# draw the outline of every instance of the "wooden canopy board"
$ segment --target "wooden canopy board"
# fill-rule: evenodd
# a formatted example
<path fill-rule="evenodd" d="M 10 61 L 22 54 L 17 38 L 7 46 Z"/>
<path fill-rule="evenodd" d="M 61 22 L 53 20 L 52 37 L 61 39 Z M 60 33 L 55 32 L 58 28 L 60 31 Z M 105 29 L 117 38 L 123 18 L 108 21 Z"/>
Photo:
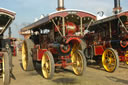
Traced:
<path fill-rule="evenodd" d="M 0 35 L 3 34 L 8 27 L 15 18 L 16 13 L 6 9 L 0 8 Z"/>
<path fill-rule="evenodd" d="M 39 29 L 39 28 L 47 23 L 53 22 L 52 21 L 52 19 L 56 21 L 55 22 L 62 18 L 65 18 L 65 22 L 66 20 L 69 21 L 73 21 L 77 23 L 78 24 L 80 24 L 80 18 L 84 18 L 82 20 L 83 24 L 86 23 L 87 23 L 87 19 L 88 19 L 88 23 L 91 19 L 96 20 L 96 16 L 93 15 L 93 14 L 86 12 L 78 10 L 63 10 L 65 11 L 60 11 L 50 14 L 47 16 L 46 16 L 43 18 L 25 27 L 21 29 L 21 32 L 24 32 L 30 30 L 34 30 Z M 70 17 L 78 17 L 77 18 L 77 20 L 72 20 Z M 66 16 L 71 16 L 69 17 Z M 76 16 L 73 16 L 74 15 Z"/>
<path fill-rule="evenodd" d="M 121 23 L 122 21 L 122 23 L 126 21 L 125 19 L 128 19 L 128 11 L 120 13 L 119 14 L 108 17 L 100 20 L 94 21 L 95 22 L 91 24 L 88 30 L 92 31 L 95 30 L 96 32 L 96 30 L 100 30 L 100 27 L 102 31 L 103 30 L 110 27 L 109 26 L 108 24 L 110 23 L 114 23 L 118 21 Z M 118 24 L 114 24 L 112 25 L 116 25 Z M 87 28 L 87 27 L 86 26 L 86 28 Z M 96 29 L 96 28 L 97 28 L 98 29 Z"/>

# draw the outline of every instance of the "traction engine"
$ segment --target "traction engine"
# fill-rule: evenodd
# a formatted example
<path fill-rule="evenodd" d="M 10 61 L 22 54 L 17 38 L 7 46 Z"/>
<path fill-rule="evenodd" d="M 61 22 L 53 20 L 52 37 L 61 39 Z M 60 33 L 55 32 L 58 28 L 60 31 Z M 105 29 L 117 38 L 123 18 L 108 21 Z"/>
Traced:
<path fill-rule="evenodd" d="M 81 43 L 83 41 L 80 39 L 84 37 L 84 30 L 85 24 L 87 25 L 92 22 L 95 21 L 96 18 L 97 17 L 92 14 L 83 11 L 75 10 L 62 10 L 47 16 L 21 29 L 21 33 L 25 34 L 24 33 L 25 31 L 29 31 L 30 33 L 29 38 L 24 40 L 22 47 L 22 62 L 23 68 L 25 71 L 34 70 L 35 63 L 37 63 L 37 62 L 41 64 L 41 70 L 44 78 L 48 79 L 53 77 L 54 72 L 57 67 L 65 68 L 66 67 L 70 65 L 71 65 L 73 70 L 76 75 L 81 75 L 84 73 L 86 66 L 86 59 L 83 53 L 83 47 Z M 60 6 L 59 10 L 61 8 Z"/>
<path fill-rule="evenodd" d="M 16 16 L 15 12 L 13 12 L 3 8 L 0 8 L 0 75 L 3 79 L 3 85 L 9 85 L 11 79 L 12 71 L 12 60 L 11 47 L 11 43 L 9 39 L 5 39 L 4 36 L 4 34 L 7 29 L 15 18 L 15 14 Z"/>
<path fill-rule="evenodd" d="M 85 55 L 87 58 L 88 59 L 93 59 L 98 63 L 102 63 L 103 66 L 106 71 L 110 72 L 114 72 L 119 66 L 119 61 L 125 61 L 128 65 L 128 11 L 124 12 L 121 12 L 120 1 L 121 0 L 114 0 L 115 2 L 115 6 L 113 12 L 116 14 L 100 20 L 95 21 L 93 24 L 92 23 L 88 29 L 88 33 L 85 35 L 84 39 L 86 43 L 87 46 L 84 51 Z"/>

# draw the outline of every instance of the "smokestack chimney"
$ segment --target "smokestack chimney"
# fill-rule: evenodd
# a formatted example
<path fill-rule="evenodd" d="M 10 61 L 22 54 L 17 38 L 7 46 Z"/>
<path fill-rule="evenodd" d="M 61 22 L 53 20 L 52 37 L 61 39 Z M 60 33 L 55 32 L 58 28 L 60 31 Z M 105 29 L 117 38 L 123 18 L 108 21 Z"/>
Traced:
<path fill-rule="evenodd" d="M 10 26 L 8 30 L 9 38 L 11 38 L 11 32 L 12 34 L 11 29 L 11 28 Z"/>
<path fill-rule="evenodd" d="M 120 5 L 120 0 L 114 0 L 114 6 L 113 10 L 114 14 L 116 14 L 120 13 L 122 9 Z"/>
<path fill-rule="evenodd" d="M 58 0 L 58 8 L 56 10 L 58 11 L 65 10 L 64 5 L 64 0 Z"/>

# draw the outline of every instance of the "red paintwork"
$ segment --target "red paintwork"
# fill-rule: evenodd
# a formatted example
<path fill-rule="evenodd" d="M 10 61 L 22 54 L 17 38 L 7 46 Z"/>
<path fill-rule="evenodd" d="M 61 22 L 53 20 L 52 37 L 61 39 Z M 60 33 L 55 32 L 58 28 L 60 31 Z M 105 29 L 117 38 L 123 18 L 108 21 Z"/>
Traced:
<path fill-rule="evenodd" d="M 3 52 L 0 52 L 0 56 L 3 57 Z"/>
<path fill-rule="evenodd" d="M 65 12 L 62 13 L 62 12 L 55 13 L 49 16 L 49 19 L 51 19 L 58 16 L 63 17 L 67 16 L 68 14 L 69 13 L 65 11 Z"/>
<path fill-rule="evenodd" d="M 16 13 L 9 11 L 5 9 L 0 8 L 0 12 L 3 12 L 11 15 L 14 16 L 16 15 Z"/>
<path fill-rule="evenodd" d="M 71 48 L 70 45 L 68 45 L 68 49 L 66 50 L 63 49 L 62 46 L 60 46 L 60 50 L 64 53 L 68 53 L 69 52 Z"/>
<path fill-rule="evenodd" d="M 46 53 L 47 49 L 38 49 L 38 50 L 37 54 L 38 52 L 37 56 L 38 54 L 37 59 L 39 61 L 41 61 L 42 57 L 45 51 Z"/>
<path fill-rule="evenodd" d="M 76 42 L 76 40 L 79 44 L 81 42 L 80 38 L 76 37 L 71 37 L 69 38 L 68 38 L 66 42 L 67 44 L 71 41 Z"/>
<path fill-rule="evenodd" d="M 72 65 L 72 63 L 68 63 L 67 64 L 66 59 L 70 59 L 70 56 L 65 56 L 63 57 L 64 56 L 61 57 L 62 61 L 62 67 L 64 68 L 69 65 Z"/>
<path fill-rule="evenodd" d="M 128 56 L 126 57 L 125 55 L 125 60 L 128 61 Z"/>
<path fill-rule="evenodd" d="M 66 35 L 73 35 L 77 30 L 77 26 L 72 22 L 67 22 L 66 24 L 65 22 L 65 26 L 66 30 L 65 28 L 66 32 Z M 62 31 L 62 27 L 61 29 L 62 26 L 57 26 L 60 31 Z M 58 31 L 56 27 L 55 25 L 55 32 L 59 32 Z"/>
<path fill-rule="evenodd" d="M 0 57 L 3 57 L 3 52 L 0 52 Z M 0 58 L 0 63 L 2 63 L 2 60 Z"/>
<path fill-rule="evenodd" d="M 58 16 L 62 17 L 66 17 L 67 15 L 71 13 L 72 15 L 72 13 L 75 14 L 80 17 L 88 17 L 88 16 L 94 19 L 96 19 L 96 16 L 95 16 L 91 14 L 86 12 L 87 13 L 80 11 L 71 11 L 73 12 L 69 11 L 60 11 L 62 12 L 55 13 L 50 15 L 49 18 L 50 19 L 51 19 Z"/>
<path fill-rule="evenodd" d="M 49 49 L 51 53 L 56 54 L 58 53 L 56 49 L 54 48 L 49 48 L 48 51 Z"/>
<path fill-rule="evenodd" d="M 128 11 L 118 14 L 118 17 L 123 16 L 128 16 Z"/>
<path fill-rule="evenodd" d="M 16 56 L 16 47 L 14 45 L 13 52 L 13 56 Z"/>
<path fill-rule="evenodd" d="M 62 63 L 62 67 L 66 68 L 64 67 L 66 67 L 66 61 L 64 56 L 61 56 Z"/>
<path fill-rule="evenodd" d="M 125 60 L 125 56 L 119 56 L 120 61 L 124 61 Z"/>
<path fill-rule="evenodd" d="M 72 63 L 65 63 L 66 66 L 65 67 L 69 65 L 72 65 Z M 62 66 L 63 68 L 62 64 L 55 64 L 55 66 Z"/>
<path fill-rule="evenodd" d="M 102 55 L 104 51 L 103 46 L 99 46 L 101 45 L 97 46 L 94 46 L 94 51 L 95 55 Z"/>
<path fill-rule="evenodd" d="M 67 64 L 66 59 L 70 59 L 70 55 L 68 56 L 61 56 L 60 58 L 62 62 L 61 64 L 56 63 L 55 66 L 62 66 L 64 68 L 69 65 L 72 65 L 72 63 L 68 63 Z"/>
<path fill-rule="evenodd" d="M 122 41 L 121 39 L 120 43 L 121 47 L 126 48 L 128 45 L 128 41 Z"/>
<path fill-rule="evenodd" d="M 81 17 L 91 17 L 91 18 L 95 19 L 97 18 L 93 15 L 88 13 L 85 14 L 84 12 L 77 12 L 77 15 Z"/>
<path fill-rule="evenodd" d="M 15 56 L 16 56 L 16 43 L 15 43 L 17 39 L 15 38 L 11 38 L 13 37 L 9 38 L 7 38 L 11 41 L 11 45 L 12 49 L 11 48 L 12 52 L 12 55 Z"/>
<path fill-rule="evenodd" d="M 124 56 L 119 56 L 120 61 L 128 61 L 128 57 Z"/>
<path fill-rule="evenodd" d="M 2 63 L 2 60 L 0 60 L 0 63 Z"/>
<path fill-rule="evenodd" d="M 68 33 L 68 35 L 73 35 L 77 30 L 77 26 L 72 22 L 67 22 L 65 26 L 66 26 L 66 33 Z"/>

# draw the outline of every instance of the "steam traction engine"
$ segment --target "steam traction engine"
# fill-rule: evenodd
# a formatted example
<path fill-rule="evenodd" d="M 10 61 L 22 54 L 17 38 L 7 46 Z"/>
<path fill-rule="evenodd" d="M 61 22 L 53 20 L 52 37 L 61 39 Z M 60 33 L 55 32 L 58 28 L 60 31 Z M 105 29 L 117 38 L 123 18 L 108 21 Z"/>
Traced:
<path fill-rule="evenodd" d="M 93 15 L 89 13 L 81 11 L 75 10 L 62 10 L 64 11 L 59 11 L 55 13 L 48 15 L 50 16 L 45 16 L 45 17 L 30 25 L 21 29 L 21 32 L 30 31 L 30 35 L 29 39 L 25 39 L 22 46 L 22 61 L 23 69 L 26 71 L 35 69 L 34 68 L 34 64 L 35 62 L 39 62 L 41 63 L 42 73 L 45 79 L 46 78 L 50 78 L 52 77 L 54 73 L 55 67 L 62 66 L 60 67 L 64 68 L 69 65 L 72 65 L 74 73 L 77 75 L 81 75 L 84 71 L 86 67 L 86 60 L 84 56 L 82 51 L 81 38 L 82 38 L 84 33 L 83 32 L 85 24 L 87 25 L 91 22 L 95 20 L 96 17 Z"/>
<path fill-rule="evenodd" d="M 4 33 L 9 26 L 11 24 L 15 17 L 15 13 L 5 9 L 1 8 L 0 9 L 0 76 L 2 76 L 3 80 L 3 84 L 5 85 L 9 85 L 10 81 L 10 77 L 12 72 L 12 57 L 11 52 L 10 43 L 9 39 L 4 39 Z"/>
<path fill-rule="evenodd" d="M 104 67 L 106 71 L 110 72 L 114 72 L 117 68 L 119 65 L 119 61 L 125 61 L 128 65 L 128 11 L 120 13 L 121 9 L 119 0 L 118 0 L 115 0 L 115 6 L 114 11 L 115 15 L 108 17 L 107 18 L 96 21 L 88 28 L 89 32 L 86 34 L 84 38 L 87 45 L 86 49 L 84 51 L 85 54 L 88 59 L 93 59 L 97 61 L 95 62 L 99 62 L 102 61 L 103 67 Z M 117 1 L 118 1 L 118 5 L 117 2 Z"/>

